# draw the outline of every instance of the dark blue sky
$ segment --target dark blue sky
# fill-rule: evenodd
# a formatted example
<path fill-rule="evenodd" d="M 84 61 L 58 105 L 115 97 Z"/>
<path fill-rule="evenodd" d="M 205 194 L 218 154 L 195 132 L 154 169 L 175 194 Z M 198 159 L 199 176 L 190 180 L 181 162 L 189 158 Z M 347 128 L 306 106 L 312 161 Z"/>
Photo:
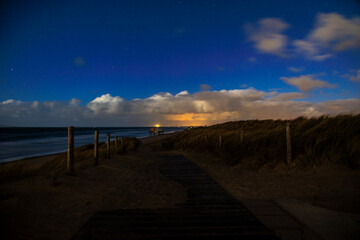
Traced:
<path fill-rule="evenodd" d="M 360 14 L 360 5 L 358 1 L 347 0 L 317 1 L 261 1 L 257 0 L 245 1 L 198 1 L 192 0 L 164 1 L 29 1 L 5 0 L 1 2 L 0 25 L 0 101 L 11 99 L 27 102 L 36 101 L 67 101 L 73 98 L 80 99 L 83 105 L 104 94 L 109 94 L 129 100 L 136 98 L 144 99 L 160 92 L 168 92 L 174 95 L 183 90 L 193 93 L 200 91 L 200 84 L 209 84 L 208 90 L 237 89 L 252 87 L 260 91 L 294 92 L 299 90 L 300 83 L 287 83 L 283 78 L 297 77 L 311 75 L 311 81 L 316 79 L 326 82 L 325 87 L 309 87 L 305 100 L 313 102 L 359 97 L 359 83 L 356 79 L 357 71 L 360 67 L 359 35 L 353 33 L 348 43 L 348 33 L 342 33 L 344 37 L 339 39 L 329 34 L 322 38 L 313 38 L 309 37 L 320 23 L 321 14 L 334 14 L 325 27 L 331 30 L 331 24 L 349 25 L 348 32 L 352 32 L 353 27 L 357 27 Z M 304 47 L 297 49 L 293 43 L 297 40 L 304 40 L 316 49 L 311 54 Z M 261 25 L 261 19 L 277 19 L 278 30 L 272 28 L 274 24 Z M 320 54 L 332 56 L 322 60 L 313 60 Z M 351 46 L 338 49 L 336 43 Z M 281 42 L 284 36 L 287 42 Z M 281 27 L 282 22 L 288 26 Z"/>

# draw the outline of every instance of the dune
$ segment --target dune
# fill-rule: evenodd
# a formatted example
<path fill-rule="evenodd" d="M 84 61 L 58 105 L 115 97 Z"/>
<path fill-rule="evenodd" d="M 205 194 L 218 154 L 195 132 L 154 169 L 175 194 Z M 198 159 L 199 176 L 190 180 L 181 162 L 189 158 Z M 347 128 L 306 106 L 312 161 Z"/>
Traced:
<path fill-rule="evenodd" d="M 160 154 L 182 154 L 201 168 L 234 197 L 244 203 L 262 200 L 276 202 L 285 206 L 290 215 L 294 205 L 289 199 L 296 199 L 304 203 L 310 213 L 325 212 L 319 208 L 360 215 L 360 173 L 358 168 L 359 116 L 342 116 L 338 118 L 298 119 L 291 122 L 293 143 L 300 144 L 299 139 L 307 140 L 313 147 L 298 147 L 294 149 L 293 161 L 290 165 L 286 161 L 286 153 L 283 149 L 285 136 L 283 121 L 255 121 L 233 122 L 207 127 L 195 128 L 191 130 L 141 139 L 129 138 L 121 151 L 117 153 L 112 150 L 110 159 L 106 159 L 105 144 L 100 144 L 100 155 L 99 166 L 93 166 L 93 145 L 88 145 L 75 149 L 75 176 L 67 176 L 66 171 L 66 153 L 23 160 L 11 163 L 2 164 L 0 170 L 0 210 L 4 239 L 70 239 L 95 212 L 106 209 L 146 209 L 171 208 L 187 199 L 186 189 L 177 182 L 164 176 L 158 169 L 162 162 Z M 325 158 L 323 152 L 314 150 L 319 144 L 331 153 L 336 152 L 332 158 Z M 295 218 L 308 220 L 312 218 L 300 215 L 298 209 L 292 213 Z M 216 145 L 219 140 L 218 134 L 222 134 L 222 146 Z M 243 141 L 239 137 L 239 130 L 244 130 Z M 344 159 L 342 151 L 348 151 Z M 332 136 L 338 136 L 334 141 Z M 311 130 L 304 131 L 305 127 Z M 347 142 L 340 141 L 345 138 Z"/>

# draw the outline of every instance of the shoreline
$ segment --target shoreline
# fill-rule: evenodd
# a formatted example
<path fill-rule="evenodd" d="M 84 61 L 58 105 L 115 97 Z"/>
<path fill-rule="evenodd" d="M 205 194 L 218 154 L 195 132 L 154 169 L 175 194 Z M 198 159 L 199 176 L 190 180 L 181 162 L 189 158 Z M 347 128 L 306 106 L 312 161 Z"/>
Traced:
<path fill-rule="evenodd" d="M 11 161 L 1 162 L 0 163 L 0 167 L 2 166 L 6 166 L 22 164 L 29 165 L 30 168 L 30 162 L 35 165 L 38 166 L 38 164 L 44 163 L 53 159 L 62 154 L 66 153 L 68 151 L 60 151 L 62 152 L 49 153 L 41 154 L 39 155 L 26 157 Z M 174 131 L 163 134 L 153 136 L 149 136 L 139 137 L 138 138 L 141 142 L 146 143 L 154 142 L 162 140 L 175 134 L 177 134 L 185 130 L 180 130 L 178 131 Z M 85 144 L 74 148 L 76 149 L 86 145 L 88 144 Z"/>
<path fill-rule="evenodd" d="M 59 151 L 47 153 L 39 154 L 18 158 L 17 159 L 4 161 L 5 162 L 0 161 L 0 166 L 10 164 L 12 163 L 25 161 L 32 160 L 40 158 L 51 157 L 55 157 L 59 155 L 67 152 L 67 150 L 63 151 Z M 180 130 L 176 131 L 166 132 L 164 133 L 159 135 L 151 136 L 135 137 L 137 138 L 141 141 L 142 140 L 146 140 L 144 141 L 149 142 L 148 138 L 149 139 L 162 136 L 169 136 L 183 131 L 185 130 Z M 84 144 L 76 147 L 74 149 L 84 146 L 88 144 Z M 104 142 L 98 142 L 101 143 L 106 143 Z M 87 143 L 90 144 L 94 144 L 92 143 Z M 14 158 L 9 158 L 12 159 Z"/>

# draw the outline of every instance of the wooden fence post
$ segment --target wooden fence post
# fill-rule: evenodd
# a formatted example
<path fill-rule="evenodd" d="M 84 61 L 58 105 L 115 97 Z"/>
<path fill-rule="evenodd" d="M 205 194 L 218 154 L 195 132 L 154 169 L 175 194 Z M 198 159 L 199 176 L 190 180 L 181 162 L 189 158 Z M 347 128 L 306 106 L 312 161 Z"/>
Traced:
<path fill-rule="evenodd" d="M 111 158 L 110 157 L 110 133 L 108 133 L 107 136 L 107 159 Z"/>
<path fill-rule="evenodd" d="M 292 157 L 291 142 L 290 128 L 290 124 L 288 121 L 286 124 L 286 137 L 287 153 L 287 164 L 290 165 L 292 161 Z"/>
<path fill-rule="evenodd" d="M 67 171 L 69 175 L 74 175 L 74 128 L 73 126 L 69 126 L 68 129 L 68 144 L 67 161 Z"/>
<path fill-rule="evenodd" d="M 116 135 L 115 137 L 115 150 L 117 154 L 118 152 L 118 139 Z"/>
<path fill-rule="evenodd" d="M 121 137 L 120 141 L 120 145 L 121 153 L 124 149 L 124 139 L 125 138 Z"/>
<path fill-rule="evenodd" d="M 98 164 L 98 138 L 99 134 L 98 130 L 95 131 L 94 142 L 94 165 L 97 166 Z"/>
<path fill-rule="evenodd" d="M 222 145 L 222 137 L 220 133 L 219 135 L 219 147 L 223 146 Z"/>
<path fill-rule="evenodd" d="M 243 129 L 241 129 L 240 133 L 240 137 L 241 147 L 243 144 L 243 139 L 244 135 L 243 137 L 244 132 Z"/>

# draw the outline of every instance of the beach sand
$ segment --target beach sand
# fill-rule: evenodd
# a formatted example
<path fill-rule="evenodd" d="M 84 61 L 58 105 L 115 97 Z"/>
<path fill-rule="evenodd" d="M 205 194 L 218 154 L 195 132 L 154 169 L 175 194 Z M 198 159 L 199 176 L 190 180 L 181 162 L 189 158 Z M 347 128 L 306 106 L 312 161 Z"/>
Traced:
<path fill-rule="evenodd" d="M 168 208 L 180 202 L 184 202 L 186 198 L 186 191 L 179 183 L 167 178 L 157 170 L 162 160 L 156 157 L 156 153 L 142 143 L 137 151 L 123 155 L 117 155 L 99 162 L 99 167 L 91 166 L 76 172 L 76 176 L 59 176 L 54 186 L 51 179 L 36 176 L 6 183 L 0 184 L 0 204 L 2 235 L 2 239 L 70 239 L 88 219 L 95 212 L 104 209 Z M 22 160 L 12 163 L 8 163 L 4 165 L 21 166 L 27 168 L 35 168 L 56 157 L 57 155 Z M 165 137 L 161 136 L 143 140 L 147 142 Z M 30 166 L 33 161 L 36 166 Z"/>
<path fill-rule="evenodd" d="M 76 176 L 69 176 L 65 175 L 57 176 L 55 180 L 48 177 L 34 176 L 2 183 L 0 187 L 0 205 L 2 233 L 6 233 L 5 239 L 68 239 L 76 233 L 92 214 L 99 210 L 106 209 L 166 208 L 171 207 L 186 200 L 186 189 L 176 182 L 167 178 L 159 172 L 158 168 L 162 161 L 157 155 L 165 153 L 162 144 L 170 135 L 162 135 L 154 137 L 144 138 L 137 151 L 121 155 L 115 155 L 110 159 L 101 160 L 99 167 L 92 166 L 76 171 Z M 257 171 L 247 170 L 246 166 L 238 165 L 231 167 L 225 165 L 215 157 L 202 154 L 179 152 L 174 151 L 166 153 L 179 153 L 184 155 L 203 169 L 231 194 L 240 201 L 246 199 L 263 199 L 267 200 L 296 198 L 313 205 L 334 210 L 353 213 L 360 213 L 359 201 L 360 197 L 360 172 L 339 167 L 329 166 L 324 166 L 316 170 L 288 171 L 285 167 L 280 165 L 275 168 L 269 168 L 265 167 Z M 59 155 L 52 155 L 36 158 L 23 160 L 2 165 L 0 167 L 8 166 L 27 168 L 36 168 Z"/>

